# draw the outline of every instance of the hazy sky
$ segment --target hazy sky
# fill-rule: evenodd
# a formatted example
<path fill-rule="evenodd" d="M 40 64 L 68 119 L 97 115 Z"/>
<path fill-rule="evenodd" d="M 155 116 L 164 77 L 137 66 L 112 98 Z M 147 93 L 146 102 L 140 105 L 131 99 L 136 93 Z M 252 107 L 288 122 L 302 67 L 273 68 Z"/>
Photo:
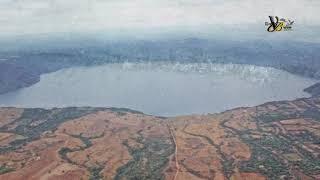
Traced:
<path fill-rule="evenodd" d="M 211 28 L 234 26 L 235 28 L 247 26 L 249 30 L 251 25 L 258 25 L 264 28 L 264 24 L 270 14 L 293 19 L 298 25 L 316 26 L 320 26 L 320 0 L 213 0 L 0 0 L 0 36 L 19 34 L 32 34 L 58 32 L 75 32 L 116 31 L 149 30 L 177 30 L 196 29 L 201 31 L 205 31 Z"/>

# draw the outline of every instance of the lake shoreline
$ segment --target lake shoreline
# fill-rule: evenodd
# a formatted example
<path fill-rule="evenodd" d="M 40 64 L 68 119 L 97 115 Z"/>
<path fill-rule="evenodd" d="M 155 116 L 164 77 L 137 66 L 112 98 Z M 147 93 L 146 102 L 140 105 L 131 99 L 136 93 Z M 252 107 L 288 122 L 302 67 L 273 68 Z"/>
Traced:
<path fill-rule="evenodd" d="M 253 65 L 211 63 L 179 63 L 171 64 L 166 62 L 156 63 L 115 63 L 96 66 L 82 66 L 71 68 L 67 68 L 51 73 L 41 75 L 41 81 L 33 86 L 3 95 L 0 102 L 3 106 L 13 106 L 29 108 L 36 107 L 45 108 L 79 106 L 106 107 L 125 107 L 131 109 L 135 109 L 150 114 L 164 116 L 169 116 L 193 114 L 200 114 L 221 112 L 238 107 L 245 107 L 258 105 L 266 102 L 282 100 L 293 100 L 297 98 L 309 97 L 309 93 L 302 91 L 307 87 L 313 85 L 315 81 L 310 79 L 304 78 L 297 75 L 273 68 Z M 184 99 L 183 104 L 179 103 L 180 99 Z M 288 93 L 288 88 L 292 90 Z M 49 92 L 52 96 L 47 96 Z"/>
<path fill-rule="evenodd" d="M 17 70 L 21 70 L 21 68 L 25 71 L 23 75 L 27 75 L 29 77 L 17 79 L 13 79 L 19 81 L 15 83 L 9 83 L 3 84 L 7 81 L 13 82 L 12 81 L 14 80 L 10 79 L 7 79 L 3 77 L 0 76 L 0 95 L 15 91 L 20 89 L 29 87 L 40 82 L 40 77 L 43 75 L 51 73 L 58 71 L 62 69 L 66 69 L 74 67 L 81 67 L 100 66 L 98 65 L 91 65 L 87 66 L 79 65 L 70 66 L 57 68 L 52 70 L 42 70 L 39 72 L 34 72 L 36 71 L 30 69 L 32 69 L 32 67 L 21 67 L 18 63 L 20 62 L 18 61 L 10 62 L 7 60 L 8 61 L 4 61 L 0 62 L 0 68 L 1 66 L 10 70 L 6 73 L 6 77 L 11 77 L 17 74 Z M 297 75 L 301 77 L 306 77 L 315 79 L 320 80 L 317 78 L 306 75 L 303 75 L 289 71 L 285 68 L 278 68 L 280 67 L 270 65 L 270 66 L 257 65 L 253 64 L 244 64 L 245 65 L 252 65 L 260 67 L 271 67 L 276 69 L 285 71 L 292 74 Z M 320 95 L 320 89 L 315 92 L 312 92 L 308 91 L 311 87 L 318 86 L 320 86 L 320 82 L 310 86 L 305 88 L 304 91 L 309 93 L 309 94 L 313 96 Z M 237 64 L 244 65 L 240 63 L 233 63 L 228 62 L 220 64 Z M 104 64 L 99 64 L 101 65 L 114 64 L 112 63 L 102 63 Z M 28 81 L 23 79 L 34 79 L 30 81 Z M 185 64 L 182 61 L 181 64 Z M 158 62 L 162 62 L 160 61 L 155 61 Z M 123 63 L 125 62 L 121 62 L 119 63 Z M 197 63 L 199 62 L 195 62 L 195 64 Z M 8 64 L 10 64 L 9 68 Z M 181 62 L 176 62 L 179 63 Z"/>

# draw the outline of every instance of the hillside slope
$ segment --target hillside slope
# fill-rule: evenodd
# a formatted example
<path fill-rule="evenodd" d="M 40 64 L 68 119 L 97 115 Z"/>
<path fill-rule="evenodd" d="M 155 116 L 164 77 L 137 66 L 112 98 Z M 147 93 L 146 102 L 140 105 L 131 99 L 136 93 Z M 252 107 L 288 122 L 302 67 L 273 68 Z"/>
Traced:
<path fill-rule="evenodd" d="M 304 90 L 306 92 L 307 92 L 313 96 L 320 96 L 320 83 L 318 83 L 314 84 L 314 85 L 309 87 Z"/>
<path fill-rule="evenodd" d="M 36 83 L 40 81 L 40 75 L 34 71 L 30 70 L 30 68 L 26 68 L 21 66 L 19 66 L 19 64 L 7 62 L 0 62 L 0 94 L 1 94 L 19 89 L 25 87 L 29 86 Z"/>
<path fill-rule="evenodd" d="M 256 107 L 236 109 L 217 114 L 183 116 L 172 118 L 157 117 L 126 109 L 106 108 L 67 108 L 46 110 L 42 109 L 32 109 L 0 108 L 0 179 L 156 179 L 278 179 L 320 179 L 320 98 L 314 98 L 291 101 L 271 102 Z"/>

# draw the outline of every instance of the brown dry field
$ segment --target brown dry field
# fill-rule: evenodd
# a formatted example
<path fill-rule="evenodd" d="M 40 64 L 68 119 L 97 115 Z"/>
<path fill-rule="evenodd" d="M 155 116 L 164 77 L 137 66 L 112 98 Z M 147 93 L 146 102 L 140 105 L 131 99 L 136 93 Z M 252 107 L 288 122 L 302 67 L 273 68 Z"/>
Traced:
<path fill-rule="evenodd" d="M 248 171 L 243 168 L 243 163 L 253 161 L 253 152 L 252 145 L 245 138 L 260 142 L 266 137 L 287 138 L 292 146 L 287 154 L 277 147 L 267 144 L 260 147 L 288 167 L 288 176 L 281 175 L 282 178 L 289 177 L 304 179 L 317 179 L 320 175 L 320 171 L 304 172 L 303 167 L 295 165 L 291 162 L 301 162 L 305 156 L 303 152 L 307 152 L 310 157 L 320 158 L 320 145 L 310 140 L 300 141 L 301 135 L 311 134 L 309 138 L 320 138 L 320 121 L 312 117 L 288 117 L 290 113 L 304 113 L 309 107 L 320 109 L 320 98 L 315 98 L 281 103 L 267 103 L 260 106 L 248 108 L 240 108 L 216 114 L 181 116 L 172 118 L 164 118 L 129 112 L 119 113 L 109 109 L 101 110 L 73 119 L 68 120 L 60 124 L 56 128 L 42 133 L 40 137 L 16 149 L 0 153 L 0 167 L 6 167 L 14 170 L 0 174 L 0 180 L 51 179 L 89 179 L 93 176 L 91 171 L 92 167 L 99 167 L 98 176 L 102 179 L 130 179 L 125 177 L 130 174 L 130 170 L 134 174 L 136 163 L 143 167 L 138 173 L 149 171 L 153 173 L 159 173 L 157 177 L 165 179 L 184 180 L 188 179 L 243 180 L 260 180 L 271 178 L 264 170 L 265 165 L 259 165 L 257 170 Z M 14 133 L 13 129 L 19 126 L 18 118 L 22 116 L 24 109 L 2 108 L 0 112 L 0 147 L 7 147 L 17 139 L 25 139 L 20 135 Z M 152 160 L 152 154 L 163 155 L 166 164 L 160 166 L 160 171 L 152 170 L 152 166 L 157 163 Z M 262 121 L 263 117 L 272 113 L 278 113 L 287 118 L 275 121 Z M 174 150 L 168 154 L 164 155 L 166 149 L 158 149 L 157 143 L 164 143 Z M 42 124 L 40 119 L 29 126 L 37 126 Z M 148 143 L 153 144 L 148 151 Z M 161 138 L 161 141 L 154 141 Z"/>

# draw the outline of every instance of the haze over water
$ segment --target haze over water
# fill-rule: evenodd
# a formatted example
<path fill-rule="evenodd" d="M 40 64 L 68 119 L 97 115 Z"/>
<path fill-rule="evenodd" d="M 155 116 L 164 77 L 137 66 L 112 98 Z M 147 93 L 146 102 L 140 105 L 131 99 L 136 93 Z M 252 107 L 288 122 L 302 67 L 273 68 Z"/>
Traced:
<path fill-rule="evenodd" d="M 233 108 L 247 106 L 252 106 L 271 101 L 280 100 L 290 100 L 310 96 L 302 90 L 316 82 L 314 80 L 297 76 L 277 69 L 250 65 L 220 64 L 182 64 L 160 63 L 142 63 L 138 64 L 130 63 L 122 64 L 109 64 L 100 66 L 88 67 L 78 67 L 60 70 L 53 73 L 42 75 L 40 82 L 30 87 L 2 95 L 0 95 L 0 106 L 6 106 L 29 107 L 43 107 L 41 108 L 76 106 L 115 107 L 123 107 L 141 111 L 148 114 L 166 116 L 170 116 L 200 113 L 212 113 L 219 112 Z"/>

